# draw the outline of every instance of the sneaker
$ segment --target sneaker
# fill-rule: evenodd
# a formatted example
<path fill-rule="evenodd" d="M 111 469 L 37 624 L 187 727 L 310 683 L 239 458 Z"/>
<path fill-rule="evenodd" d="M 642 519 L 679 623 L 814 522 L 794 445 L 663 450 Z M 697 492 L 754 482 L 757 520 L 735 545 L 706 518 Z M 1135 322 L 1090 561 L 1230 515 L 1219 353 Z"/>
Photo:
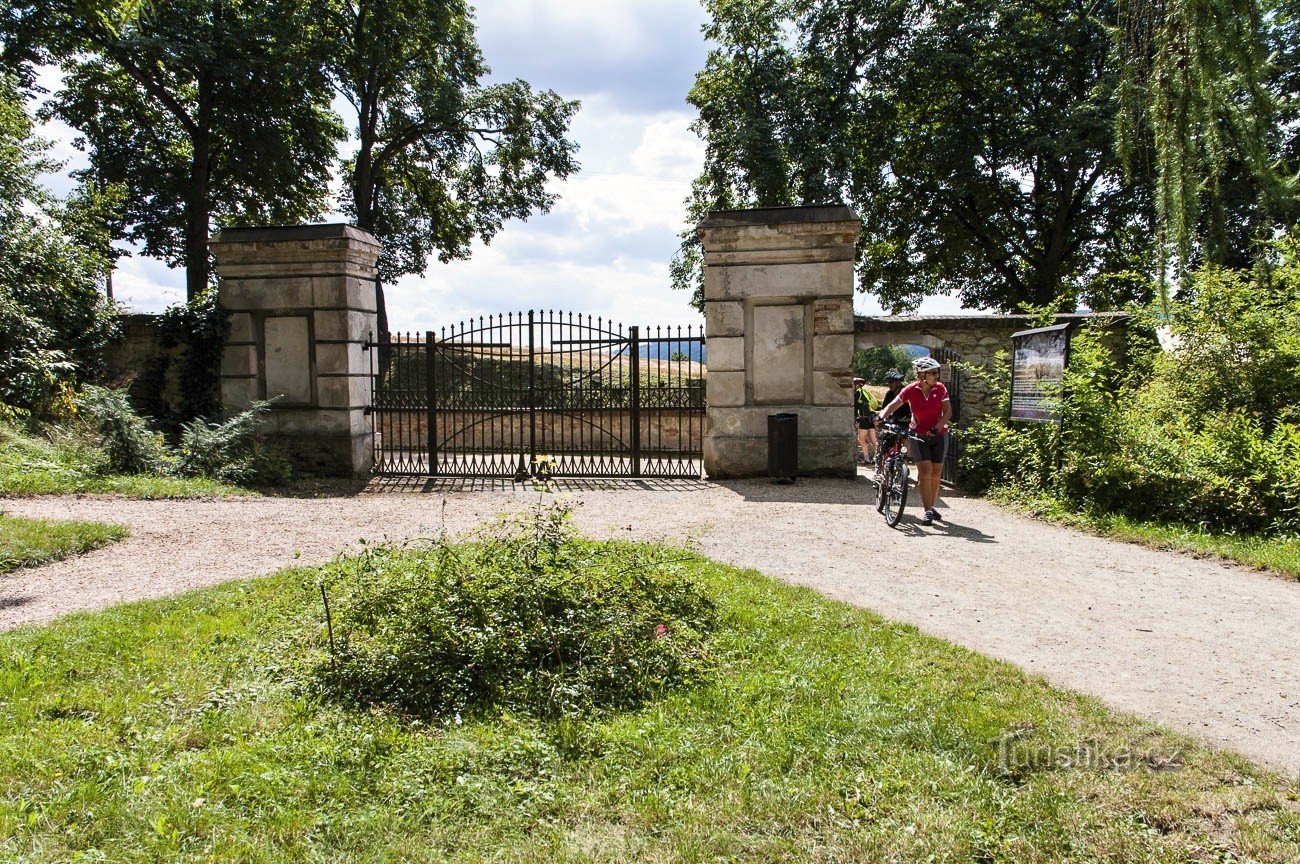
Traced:
<path fill-rule="evenodd" d="M 929 514 L 933 520 L 938 521 L 943 521 L 943 518 L 937 509 L 938 508 L 932 508 L 929 512 Z"/>
<path fill-rule="evenodd" d="M 922 517 L 921 524 L 925 526 L 929 526 L 933 524 L 934 517 L 933 516 L 933 511 L 926 511 Z"/>

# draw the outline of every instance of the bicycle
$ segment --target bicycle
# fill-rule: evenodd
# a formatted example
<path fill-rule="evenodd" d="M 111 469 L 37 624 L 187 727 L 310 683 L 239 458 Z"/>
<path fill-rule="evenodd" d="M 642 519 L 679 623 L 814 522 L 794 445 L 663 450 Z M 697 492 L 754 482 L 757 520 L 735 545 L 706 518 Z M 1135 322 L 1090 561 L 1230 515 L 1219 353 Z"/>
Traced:
<path fill-rule="evenodd" d="M 876 510 L 883 514 L 887 525 L 893 527 L 897 525 L 906 506 L 910 471 L 906 456 L 907 427 L 887 422 L 882 425 L 878 434 L 879 440 L 875 462 Z"/>

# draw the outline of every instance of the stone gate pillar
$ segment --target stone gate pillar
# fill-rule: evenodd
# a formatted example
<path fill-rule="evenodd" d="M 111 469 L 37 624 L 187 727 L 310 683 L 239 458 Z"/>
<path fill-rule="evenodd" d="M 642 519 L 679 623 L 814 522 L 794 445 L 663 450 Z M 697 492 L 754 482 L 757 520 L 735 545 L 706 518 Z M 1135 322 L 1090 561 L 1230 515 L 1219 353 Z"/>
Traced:
<path fill-rule="evenodd" d="M 220 366 L 223 409 L 231 413 L 246 409 L 253 400 L 277 398 L 271 412 L 269 435 L 283 445 L 296 467 L 316 474 L 347 475 L 368 472 L 373 460 L 371 425 L 364 412 L 370 401 L 370 360 L 362 345 L 376 329 L 376 261 L 381 247 L 372 235 L 349 225 L 335 224 L 271 228 L 222 229 L 210 242 L 219 280 L 219 304 L 231 314 L 231 328 Z"/>
<path fill-rule="evenodd" d="M 704 250 L 705 329 L 707 340 L 707 420 L 704 444 L 705 473 L 714 478 L 757 476 L 767 473 L 767 415 L 788 412 L 798 414 L 799 474 L 853 477 L 856 473 L 851 374 L 854 345 L 853 289 L 855 245 L 861 227 L 857 215 L 847 206 L 815 206 L 713 212 L 697 228 Z"/>

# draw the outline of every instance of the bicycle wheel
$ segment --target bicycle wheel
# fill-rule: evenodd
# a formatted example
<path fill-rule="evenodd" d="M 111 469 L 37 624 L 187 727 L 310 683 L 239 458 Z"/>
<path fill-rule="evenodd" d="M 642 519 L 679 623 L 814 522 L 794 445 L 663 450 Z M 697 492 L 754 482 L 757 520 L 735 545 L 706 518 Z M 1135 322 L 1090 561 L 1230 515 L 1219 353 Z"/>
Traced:
<path fill-rule="evenodd" d="M 891 460 L 891 465 L 887 468 L 887 472 L 884 516 L 886 523 L 893 528 L 900 520 L 905 507 L 908 493 L 909 469 L 907 463 L 900 457 Z"/>

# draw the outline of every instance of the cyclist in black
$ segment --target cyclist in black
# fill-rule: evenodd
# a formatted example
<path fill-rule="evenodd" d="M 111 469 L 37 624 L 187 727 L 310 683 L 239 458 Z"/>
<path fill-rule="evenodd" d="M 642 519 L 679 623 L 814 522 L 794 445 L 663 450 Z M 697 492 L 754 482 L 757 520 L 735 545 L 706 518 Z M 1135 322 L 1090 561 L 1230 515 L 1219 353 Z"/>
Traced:
<path fill-rule="evenodd" d="M 881 407 L 887 405 L 895 399 L 904 386 L 904 376 L 898 369 L 891 369 L 886 373 L 885 378 L 888 390 L 881 400 Z M 903 403 L 894 413 L 895 421 L 904 425 L 910 424 L 911 416 L 911 407 Z"/>

